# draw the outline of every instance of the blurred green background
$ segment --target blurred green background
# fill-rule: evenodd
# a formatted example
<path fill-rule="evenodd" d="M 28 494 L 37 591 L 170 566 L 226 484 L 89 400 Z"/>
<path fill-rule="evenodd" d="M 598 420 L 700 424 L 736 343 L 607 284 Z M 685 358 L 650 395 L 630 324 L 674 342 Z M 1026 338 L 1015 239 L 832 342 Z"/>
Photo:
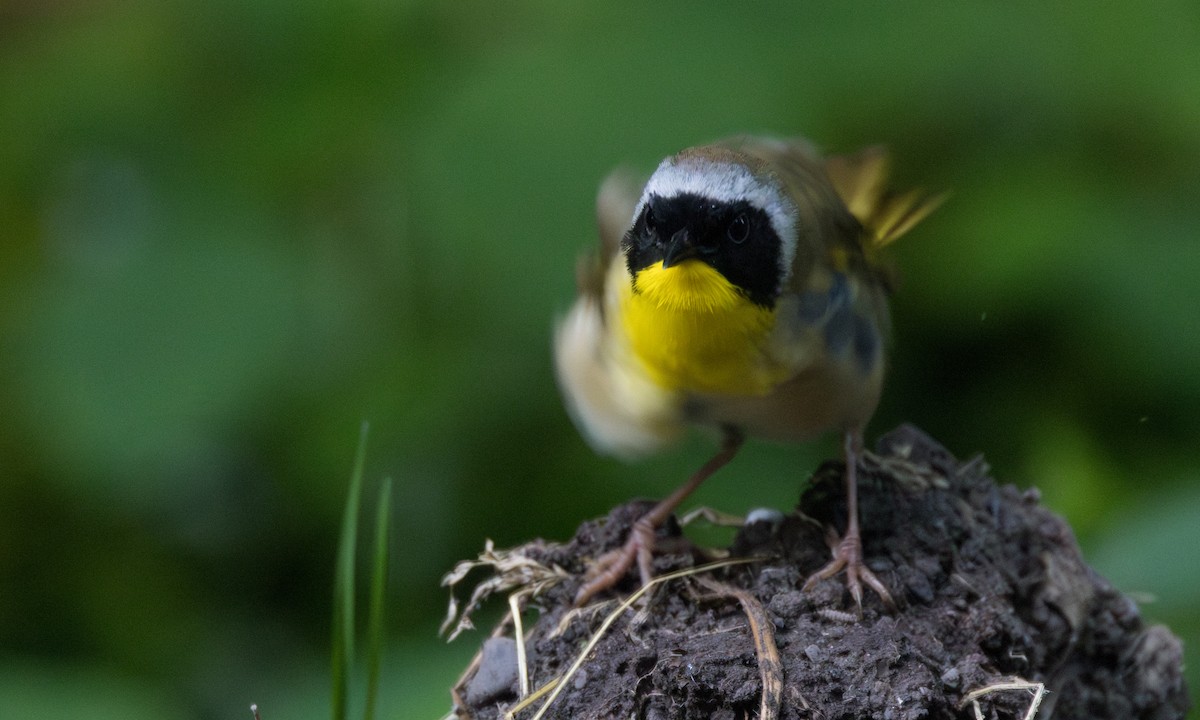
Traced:
<path fill-rule="evenodd" d="M 902 276 L 891 382 L 870 434 L 912 420 L 962 457 L 983 451 L 1001 481 L 1041 487 L 1046 503 L 1072 521 L 1089 561 L 1188 641 L 1192 687 L 1200 686 L 1200 468 L 1200 321 L 1200 6 L 1190 0 L 1144 4 L 757 3 L 415 2 L 7 2 L 0 4 L 0 717 L 245 718 L 256 701 L 268 720 L 327 717 L 330 589 L 337 528 L 361 420 L 371 421 L 367 480 L 396 479 L 396 531 L 384 716 L 437 718 L 449 708 L 446 690 L 477 645 L 478 634 L 448 647 L 434 636 L 446 599 L 439 575 L 492 539 L 506 546 L 537 536 L 565 540 L 579 522 L 635 495 L 663 495 L 707 453 L 704 439 L 634 467 L 594 456 L 574 431 L 558 399 L 549 361 L 552 319 L 572 301 L 574 257 L 594 241 L 593 198 L 600 180 L 618 163 L 649 170 L 669 152 L 737 132 L 807 135 L 832 152 L 883 141 L 893 147 L 899 182 L 954 192 L 942 210 L 895 248 Z M 731 511 L 792 504 L 809 470 L 836 449 L 828 442 L 798 449 L 753 445 L 693 500 Z"/>

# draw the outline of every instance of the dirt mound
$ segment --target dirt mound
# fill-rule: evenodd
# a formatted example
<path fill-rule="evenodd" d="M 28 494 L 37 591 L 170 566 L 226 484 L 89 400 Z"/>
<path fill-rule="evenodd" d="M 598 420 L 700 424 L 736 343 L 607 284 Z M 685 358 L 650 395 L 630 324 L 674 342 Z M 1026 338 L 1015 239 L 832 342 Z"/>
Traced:
<path fill-rule="evenodd" d="M 587 560 L 621 545 L 633 520 L 648 507 L 640 502 L 618 507 L 605 519 L 584 524 L 569 544 L 536 543 L 491 556 L 493 591 L 514 593 L 537 614 L 521 649 L 514 643 L 511 616 L 497 628 L 454 691 L 456 717 L 483 720 L 502 718 L 521 701 L 521 664 L 530 693 L 543 692 L 516 713 L 518 719 L 532 718 L 555 691 L 544 718 L 645 718 L 649 720 L 769 717 L 843 719 L 1021 718 L 1039 701 L 1038 718 L 1183 719 L 1188 703 L 1180 642 L 1163 627 L 1146 627 L 1135 604 L 1085 565 L 1066 522 L 1039 506 L 1036 492 L 996 486 L 981 458 L 961 463 L 917 429 L 905 426 L 883 437 L 859 476 L 866 562 L 890 589 L 900 607 L 890 612 L 868 591 L 859 619 L 839 577 L 823 582 L 810 594 L 799 592 L 806 576 L 829 559 L 823 526 L 844 523 L 840 464 L 823 465 L 792 515 L 763 518 L 742 528 L 728 553 L 730 558 L 760 558 L 660 582 L 623 610 L 612 597 L 575 612 L 570 605 Z M 662 545 L 677 550 L 658 557 L 655 571 L 667 574 L 713 560 L 685 541 L 674 526 L 662 531 Z M 619 588 L 623 599 L 638 588 L 632 573 Z"/>

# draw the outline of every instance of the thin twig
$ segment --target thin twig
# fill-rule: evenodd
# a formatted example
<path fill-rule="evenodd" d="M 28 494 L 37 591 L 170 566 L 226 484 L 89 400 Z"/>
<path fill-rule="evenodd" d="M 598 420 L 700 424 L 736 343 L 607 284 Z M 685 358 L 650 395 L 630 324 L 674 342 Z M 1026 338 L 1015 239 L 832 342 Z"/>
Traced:
<path fill-rule="evenodd" d="M 703 586 L 720 595 L 734 598 L 739 602 L 749 621 L 749 628 L 754 641 L 763 689 L 761 698 L 759 720 L 775 720 L 779 717 L 783 692 L 783 667 L 774 636 L 773 624 L 760 601 L 750 592 L 715 580 L 709 577 L 701 577 L 696 580 Z"/>
<path fill-rule="evenodd" d="M 959 704 L 960 708 L 965 707 L 968 703 L 972 704 L 977 720 L 983 720 L 982 710 L 978 701 L 981 697 L 998 692 L 1016 690 L 1033 691 L 1033 698 L 1031 704 L 1022 720 L 1033 720 L 1046 692 L 1044 683 L 1028 681 L 1021 678 L 1013 678 L 1013 679 L 995 683 L 968 693 Z"/>
<path fill-rule="evenodd" d="M 510 613 L 513 623 L 519 675 L 520 698 L 524 698 L 529 694 L 530 688 L 525 641 L 525 637 L 520 602 L 526 591 L 520 591 L 510 595 L 508 599 L 510 609 Z"/>

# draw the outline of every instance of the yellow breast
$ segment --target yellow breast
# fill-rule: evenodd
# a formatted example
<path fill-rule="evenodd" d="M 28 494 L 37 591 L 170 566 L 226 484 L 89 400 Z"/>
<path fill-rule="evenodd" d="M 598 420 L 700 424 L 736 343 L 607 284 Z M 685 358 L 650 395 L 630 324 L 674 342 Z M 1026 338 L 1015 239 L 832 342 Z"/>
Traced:
<path fill-rule="evenodd" d="M 782 378 L 784 370 L 770 358 L 767 347 L 774 320 L 774 311 L 754 304 L 712 267 L 699 261 L 690 260 L 665 269 L 658 262 L 638 272 L 633 288 L 627 282 L 620 303 L 620 317 L 631 348 L 655 383 L 669 390 L 736 395 L 766 395 Z"/>

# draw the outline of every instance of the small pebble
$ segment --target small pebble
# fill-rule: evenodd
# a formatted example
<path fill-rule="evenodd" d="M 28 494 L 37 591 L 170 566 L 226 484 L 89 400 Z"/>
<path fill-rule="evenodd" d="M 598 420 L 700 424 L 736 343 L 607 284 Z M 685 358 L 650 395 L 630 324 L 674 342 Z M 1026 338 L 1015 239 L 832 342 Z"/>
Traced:
<path fill-rule="evenodd" d="M 747 526 L 758 523 L 764 523 L 773 528 L 777 528 L 783 522 L 784 516 L 782 512 L 774 508 L 765 507 L 752 509 L 747 515 L 744 524 Z"/>
<path fill-rule="evenodd" d="M 960 683 L 960 675 L 957 668 L 951 667 L 941 675 L 941 681 L 947 688 L 954 689 L 958 687 Z"/>
<path fill-rule="evenodd" d="M 517 657 L 515 641 L 510 638 L 497 637 L 486 640 L 483 645 L 480 664 L 475 674 L 465 687 L 464 700 L 471 706 L 477 707 L 515 693 L 518 676 Z"/>
<path fill-rule="evenodd" d="M 779 593 L 770 599 L 768 609 L 774 614 L 782 618 L 793 618 L 799 615 L 801 611 L 808 602 L 802 593 L 795 591 Z"/>

